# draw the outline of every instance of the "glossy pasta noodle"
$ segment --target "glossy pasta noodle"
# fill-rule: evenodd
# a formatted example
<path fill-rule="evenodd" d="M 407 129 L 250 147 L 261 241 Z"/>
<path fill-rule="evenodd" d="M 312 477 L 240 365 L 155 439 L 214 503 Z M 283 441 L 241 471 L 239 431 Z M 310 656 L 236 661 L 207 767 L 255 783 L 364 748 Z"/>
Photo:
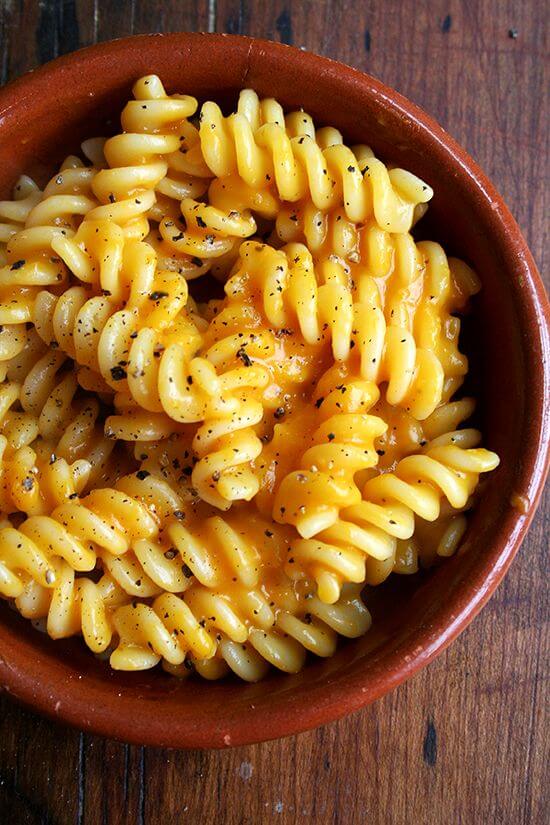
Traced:
<path fill-rule="evenodd" d="M 121 115 L 121 132 L 108 138 L 91 138 L 82 144 L 82 158 L 70 155 L 43 188 L 23 174 L 10 200 L 0 200 L 0 595 L 55 640 L 77 635 L 116 670 L 139 670 L 161 665 L 168 674 L 218 679 L 230 674 L 255 682 L 273 666 L 286 674 L 299 672 L 309 655 L 331 657 L 341 637 L 358 638 L 370 630 L 369 590 L 393 573 L 407 575 L 455 553 L 467 530 L 468 511 L 475 505 L 479 478 L 498 466 L 498 456 L 480 446 L 481 433 L 467 425 L 474 399 L 456 396 L 468 372 L 468 360 L 459 348 L 460 318 L 481 284 L 472 269 L 431 241 L 416 242 L 412 233 L 433 195 L 430 186 L 406 170 L 385 165 L 367 145 L 347 146 L 337 128 L 316 126 L 306 111 L 285 112 L 277 101 L 243 89 L 235 112 L 226 116 L 215 102 L 167 92 L 157 76 L 139 78 Z"/>

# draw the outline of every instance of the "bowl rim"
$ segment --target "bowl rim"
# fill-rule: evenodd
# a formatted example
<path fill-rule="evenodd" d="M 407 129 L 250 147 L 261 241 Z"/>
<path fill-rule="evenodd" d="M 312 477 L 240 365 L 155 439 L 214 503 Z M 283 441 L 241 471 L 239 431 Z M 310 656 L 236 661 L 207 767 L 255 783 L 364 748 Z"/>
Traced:
<path fill-rule="evenodd" d="M 132 743 L 192 748 L 221 747 L 248 744 L 294 734 L 328 722 L 366 706 L 413 675 L 435 658 L 467 627 L 493 593 L 511 563 L 530 524 L 542 492 L 550 460 L 550 412 L 543 400 L 549 396 L 550 380 L 549 304 L 535 262 L 517 225 L 499 193 L 471 157 L 430 115 L 379 80 L 337 61 L 279 43 L 239 35 L 184 33 L 138 35 L 109 41 L 72 52 L 27 73 L 0 89 L 0 116 L 16 107 L 32 87 L 45 89 L 55 76 L 84 65 L 90 58 L 121 58 L 129 47 L 146 49 L 160 41 L 192 47 L 206 38 L 214 45 L 242 53 L 249 59 L 267 55 L 296 59 L 321 75 L 330 75 L 343 85 L 360 85 L 363 94 L 392 109 L 441 157 L 446 156 L 454 169 L 464 177 L 468 186 L 476 190 L 491 221 L 491 227 L 507 260 L 513 258 L 524 279 L 520 298 L 521 308 L 534 322 L 524 350 L 534 397 L 526 401 L 537 420 L 536 438 L 526 445 L 522 481 L 530 502 L 528 513 L 506 511 L 505 537 L 489 568 L 467 583 L 438 614 L 437 627 L 427 626 L 420 629 L 387 658 L 388 666 L 383 676 L 361 672 L 328 681 L 316 690 L 316 701 L 291 703 L 275 711 L 265 707 L 245 718 L 229 718 L 222 728 L 205 725 L 179 727 L 176 719 L 172 731 L 160 731 L 151 720 L 133 727 L 130 721 L 107 712 L 101 702 L 91 708 L 81 697 L 78 679 L 59 684 L 38 683 L 25 666 L 18 648 L 8 644 L 4 654 L 5 630 L 0 622 L 0 689 L 42 714 L 82 729 L 82 718 L 86 718 L 86 731 Z M 32 646 L 21 640 L 21 648 Z"/>

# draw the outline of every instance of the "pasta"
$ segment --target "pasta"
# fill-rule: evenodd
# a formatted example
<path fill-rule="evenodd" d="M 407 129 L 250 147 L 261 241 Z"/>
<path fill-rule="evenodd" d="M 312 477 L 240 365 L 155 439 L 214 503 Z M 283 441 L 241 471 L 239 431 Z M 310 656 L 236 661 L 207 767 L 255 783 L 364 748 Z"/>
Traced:
<path fill-rule="evenodd" d="M 124 669 L 151 667 L 162 658 L 169 672 L 185 677 L 192 668 L 207 679 L 219 678 L 231 671 L 247 681 L 256 681 L 264 676 L 270 664 L 287 673 L 297 672 L 302 668 L 307 651 L 322 657 L 330 656 L 335 651 L 337 634 L 353 639 L 364 634 L 371 625 L 370 614 L 354 590 L 346 591 L 336 605 L 326 605 L 313 595 L 305 600 L 300 612 L 293 603 L 290 610 L 280 609 L 275 628 L 246 627 L 230 612 L 217 621 L 224 629 L 215 634 L 215 644 L 203 625 L 205 620 L 195 618 L 212 610 L 220 611 L 221 604 L 207 597 L 198 589 L 187 594 L 188 603 L 172 594 L 165 594 L 154 601 L 152 606 L 139 605 L 122 607 L 115 613 L 115 624 L 121 642 L 110 658 L 114 665 Z"/>
<path fill-rule="evenodd" d="M 408 456 L 399 462 L 394 472 L 376 475 L 365 484 L 360 502 L 342 509 L 338 519 L 326 529 L 315 530 L 314 539 L 308 530 L 305 539 L 296 541 L 292 547 L 292 574 L 303 565 L 317 579 L 320 598 L 330 603 L 337 599 L 342 581 L 365 581 L 365 554 L 381 562 L 389 561 L 395 554 L 395 539 L 409 539 L 414 531 L 415 515 L 431 523 L 440 515 L 440 498 L 445 497 L 453 509 L 463 509 L 477 484 L 480 473 L 491 471 L 497 466 L 493 455 L 482 449 L 474 449 L 479 442 L 480 436 L 477 430 L 461 430 L 446 434 L 428 443 L 421 454 Z"/>
<path fill-rule="evenodd" d="M 102 424 L 101 406 L 96 396 L 79 392 L 77 378 L 72 371 L 67 369 L 70 363 L 60 351 L 43 348 L 37 336 L 29 336 L 27 344 L 18 357 L 12 360 L 7 375 L 13 386 L 19 386 L 15 383 L 22 378 L 18 398 L 22 411 L 17 419 L 31 421 L 40 438 L 36 445 L 47 460 L 53 455 L 71 462 L 85 459 L 90 465 L 88 481 L 92 484 L 101 478 L 108 479 L 116 470 L 113 454 L 114 443 L 105 436 Z"/>
<path fill-rule="evenodd" d="M 402 169 L 388 170 L 366 146 L 346 147 L 336 129 L 325 129 L 316 134 L 312 119 L 304 113 L 294 112 L 285 117 L 279 104 L 269 99 L 260 101 L 254 93 L 249 90 L 241 93 L 237 112 L 225 119 L 216 103 L 208 102 L 202 106 L 200 132 L 201 145 L 206 163 L 219 179 L 237 173 L 246 184 L 257 189 L 270 183 L 283 201 L 298 202 L 309 196 L 316 207 L 325 211 L 336 204 L 343 204 L 347 215 L 352 221 L 362 221 L 373 214 L 379 226 L 391 232 L 407 232 L 412 224 L 415 207 L 428 201 L 433 194 L 430 188 L 416 177 Z"/>
<path fill-rule="evenodd" d="M 341 637 L 362 637 L 371 626 L 367 591 L 394 573 L 408 576 L 455 553 L 467 531 L 468 511 L 475 506 L 479 478 L 497 467 L 499 457 L 481 446 L 481 432 L 468 426 L 475 400 L 457 394 L 468 371 L 468 359 L 459 349 L 460 317 L 481 286 L 475 272 L 431 241 L 416 242 L 412 233 L 433 194 L 430 186 L 405 170 L 384 165 L 366 145 L 348 147 L 337 128 L 318 128 L 305 111 L 286 113 L 278 102 L 243 89 L 235 113 L 225 116 L 215 102 L 167 92 L 156 75 L 139 78 L 121 115 L 121 132 L 108 138 L 91 138 L 82 144 L 83 159 L 70 155 L 44 188 L 22 175 L 11 199 L 0 203 L 0 595 L 55 639 L 81 635 L 88 648 L 122 671 L 162 666 L 168 674 L 218 679 L 230 674 L 255 682 L 273 666 L 285 673 L 298 673 L 309 655 L 331 657 Z"/>
<path fill-rule="evenodd" d="M 112 638 L 112 614 L 114 609 L 129 601 L 130 597 L 105 575 L 97 584 L 87 576 L 76 578 L 74 569 L 63 560 L 56 560 L 54 568 L 55 582 L 54 586 L 44 586 L 32 579 L 26 585 L 24 589 L 14 602 L 21 615 L 37 622 L 44 622 L 47 633 L 54 639 L 62 639 L 81 633 L 88 647 L 95 653 L 103 653 L 108 647 Z"/>

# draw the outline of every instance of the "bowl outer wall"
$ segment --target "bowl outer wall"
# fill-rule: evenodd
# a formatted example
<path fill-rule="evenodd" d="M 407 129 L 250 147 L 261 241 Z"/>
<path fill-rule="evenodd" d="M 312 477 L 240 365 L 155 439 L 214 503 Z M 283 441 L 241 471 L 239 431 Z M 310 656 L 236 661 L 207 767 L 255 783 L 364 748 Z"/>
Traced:
<path fill-rule="evenodd" d="M 128 95 L 133 79 L 153 71 L 166 80 L 169 89 L 227 98 L 246 85 L 281 99 L 287 108 L 303 104 L 318 120 L 335 124 L 356 141 L 365 130 L 365 118 L 377 138 L 372 142 L 377 152 L 421 174 L 431 169 L 447 176 L 456 205 L 441 203 L 443 223 L 456 207 L 465 226 L 473 221 L 486 246 L 498 256 L 503 278 L 502 311 L 515 314 L 517 325 L 509 333 L 518 382 L 517 403 L 522 409 L 518 429 L 524 446 L 519 460 L 504 461 L 498 487 L 526 495 L 531 505 L 526 515 L 503 501 L 497 517 L 481 507 L 476 522 L 489 545 L 478 547 L 479 561 L 469 562 L 470 577 L 452 561 L 439 580 L 449 588 L 427 614 L 415 602 L 415 621 L 406 633 L 382 634 L 379 645 L 364 655 L 354 655 L 352 644 L 336 655 L 337 670 L 321 663 L 310 665 L 298 676 L 273 675 L 258 685 L 177 683 L 157 674 L 116 674 L 71 643 L 55 643 L 39 635 L 6 610 L 0 620 L 0 685 L 19 700 L 45 714 L 89 731 L 130 742 L 177 747 L 221 747 L 254 742 L 296 733 L 337 718 L 370 703 L 426 665 L 462 631 L 489 598 L 506 571 L 533 516 L 548 467 L 549 415 L 547 404 L 549 382 L 548 303 L 533 260 L 517 226 L 497 192 L 470 157 L 423 111 L 373 78 L 331 60 L 276 43 L 226 35 L 178 34 L 139 36 L 97 45 L 60 58 L 10 84 L 0 91 L 0 186 L 5 194 L 18 174 L 28 169 L 41 175 L 60 152 L 60 135 L 71 145 L 95 132 L 90 128 L 100 110 L 114 113 Z M 501 386 L 500 402 L 507 402 Z M 470 555 L 476 550 L 474 535 Z"/>

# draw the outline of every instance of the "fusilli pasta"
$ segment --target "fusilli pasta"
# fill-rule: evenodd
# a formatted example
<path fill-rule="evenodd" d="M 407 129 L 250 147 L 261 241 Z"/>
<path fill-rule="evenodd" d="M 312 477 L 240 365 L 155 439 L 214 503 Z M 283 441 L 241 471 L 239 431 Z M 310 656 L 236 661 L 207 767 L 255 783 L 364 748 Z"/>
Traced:
<path fill-rule="evenodd" d="M 286 114 L 278 102 L 243 89 L 235 112 L 226 117 L 215 102 L 167 92 L 156 75 L 140 78 L 121 116 L 121 133 L 82 143 L 83 160 L 70 155 L 44 188 L 22 175 L 10 200 L 0 201 L 0 595 L 55 639 L 81 634 L 87 646 L 122 671 L 162 666 L 170 674 L 218 679 L 232 673 L 245 680 L 258 681 L 271 666 L 290 674 L 301 669 L 308 653 L 331 657 L 340 637 L 355 638 L 369 631 L 368 587 L 395 573 L 410 574 L 456 552 L 466 531 L 468 510 L 475 505 L 479 477 L 497 467 L 499 457 L 480 446 L 480 432 L 464 425 L 473 412 L 473 399 L 454 397 L 469 370 L 466 356 L 459 351 L 460 318 L 480 284 L 473 270 L 431 241 L 416 242 L 411 233 L 433 194 L 430 186 L 406 170 L 384 165 L 366 145 L 348 147 L 337 128 L 317 128 L 303 110 Z"/>

